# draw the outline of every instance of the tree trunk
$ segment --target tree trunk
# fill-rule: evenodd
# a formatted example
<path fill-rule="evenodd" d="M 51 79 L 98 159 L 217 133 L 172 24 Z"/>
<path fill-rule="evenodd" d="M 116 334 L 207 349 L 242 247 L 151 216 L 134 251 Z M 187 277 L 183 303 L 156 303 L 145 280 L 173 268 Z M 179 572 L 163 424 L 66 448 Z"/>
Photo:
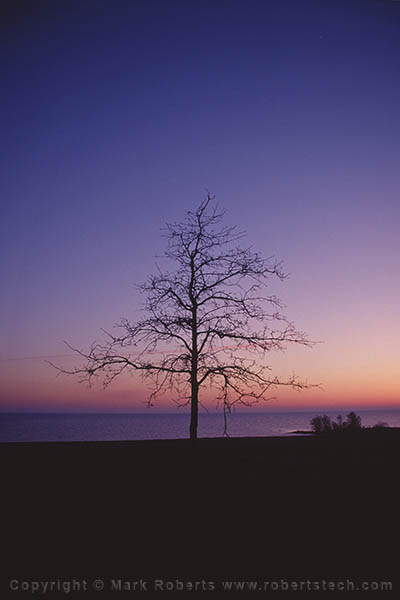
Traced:
<path fill-rule="evenodd" d="M 197 439 L 198 417 L 198 385 L 197 380 L 192 378 L 191 387 L 191 408 L 190 431 L 190 439 L 193 441 Z"/>
<path fill-rule="evenodd" d="M 198 389 L 199 387 L 197 378 L 198 364 L 197 331 L 197 307 L 195 301 L 192 300 L 193 304 L 192 315 L 192 345 L 191 368 L 191 409 L 190 432 L 190 439 L 194 442 L 197 438 L 198 416 Z"/>

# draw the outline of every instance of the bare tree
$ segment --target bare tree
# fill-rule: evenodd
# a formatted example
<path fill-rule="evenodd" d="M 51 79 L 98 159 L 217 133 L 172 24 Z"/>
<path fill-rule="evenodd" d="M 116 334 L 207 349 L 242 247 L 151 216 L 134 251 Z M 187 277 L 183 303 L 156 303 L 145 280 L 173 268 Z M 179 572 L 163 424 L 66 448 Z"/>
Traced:
<path fill-rule="evenodd" d="M 156 396 L 169 391 L 179 405 L 190 405 L 190 439 L 197 439 L 199 401 L 199 389 L 207 382 L 215 391 L 218 405 L 222 404 L 224 419 L 224 434 L 227 435 L 227 415 L 235 404 L 249 405 L 255 402 L 268 399 L 269 391 L 278 386 L 287 386 L 298 389 L 310 387 L 295 376 L 285 380 L 271 374 L 271 368 L 263 363 L 266 354 L 272 350 L 284 350 L 288 344 L 311 345 L 304 333 L 297 331 L 281 312 L 282 304 L 276 296 L 261 293 L 271 278 L 286 279 L 280 264 L 272 258 L 264 259 L 252 250 L 238 247 L 237 243 L 244 235 L 235 228 L 221 225 L 223 214 L 208 195 L 195 212 L 189 211 L 184 222 L 168 224 L 164 230 L 169 243 L 163 257 L 174 263 L 175 269 L 162 271 L 157 265 L 158 272 L 139 287 L 146 295 L 145 318 L 133 323 L 123 318 L 118 325 L 120 336 L 105 332 L 106 338 L 103 343 L 94 343 L 87 352 L 69 346 L 84 359 L 84 365 L 70 370 L 59 368 L 63 373 L 78 375 L 90 384 L 95 377 L 100 376 L 106 386 L 125 371 L 139 371 L 144 378 L 152 378 L 154 386 L 148 402 L 151 406 Z"/>

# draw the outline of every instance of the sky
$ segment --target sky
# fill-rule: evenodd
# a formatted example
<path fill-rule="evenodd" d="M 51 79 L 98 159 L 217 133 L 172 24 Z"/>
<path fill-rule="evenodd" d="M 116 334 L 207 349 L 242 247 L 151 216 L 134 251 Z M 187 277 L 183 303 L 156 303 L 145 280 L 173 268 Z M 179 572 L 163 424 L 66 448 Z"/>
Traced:
<path fill-rule="evenodd" d="M 299 347 L 268 357 L 267 361 L 280 376 L 296 374 L 322 387 L 298 393 L 282 389 L 265 409 L 399 406 L 400 272 L 399 268 L 400 174 L 400 2 L 393 0 L 238 0 L 49 1 L 5 3 L 1 11 L 1 180 L 0 411 L 145 410 L 148 388 L 132 376 L 107 389 L 89 389 L 67 376 L 58 376 L 45 359 L 68 367 L 76 363 L 63 340 L 84 349 L 122 317 L 138 318 L 141 300 L 134 286 L 155 271 L 155 258 L 166 246 L 159 229 L 167 222 L 184 219 L 186 211 L 198 207 L 208 189 L 226 211 L 225 222 L 248 232 L 243 244 L 282 260 L 289 278 L 272 289 L 286 304 L 286 315 L 313 340 L 320 341 L 311 349 Z M 157 411 L 168 410 L 171 404 L 159 404 Z"/>

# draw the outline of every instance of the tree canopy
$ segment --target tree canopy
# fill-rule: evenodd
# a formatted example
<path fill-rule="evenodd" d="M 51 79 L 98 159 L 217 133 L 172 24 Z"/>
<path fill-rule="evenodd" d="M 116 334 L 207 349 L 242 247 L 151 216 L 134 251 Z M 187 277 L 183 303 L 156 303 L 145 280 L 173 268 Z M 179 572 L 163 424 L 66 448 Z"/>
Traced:
<path fill-rule="evenodd" d="M 302 390 L 309 385 L 294 375 L 286 380 L 274 375 L 265 361 L 266 354 L 274 350 L 284 350 L 288 344 L 312 345 L 305 333 L 297 331 L 293 323 L 284 316 L 282 303 L 274 294 L 266 293 L 272 279 L 284 280 L 286 276 L 280 263 L 274 257 L 264 258 L 249 248 L 243 248 L 237 243 L 244 237 L 244 233 L 222 224 L 224 214 L 209 194 L 195 211 L 188 211 L 184 221 L 167 224 L 163 231 L 168 241 L 164 255 L 172 269 L 160 269 L 139 287 L 146 297 L 144 318 L 133 323 L 126 317 L 117 324 L 117 333 L 106 333 L 103 343 L 93 343 L 87 351 L 71 347 L 83 360 L 83 364 L 71 370 L 61 369 L 65 373 L 79 375 L 90 384 L 98 376 L 106 387 L 117 377 L 127 371 L 137 371 L 146 379 L 151 378 L 153 386 L 148 401 L 149 406 L 162 394 L 167 392 L 178 405 L 191 405 L 190 438 L 196 439 L 198 425 L 199 389 L 207 383 L 214 390 L 217 403 L 223 410 L 225 435 L 227 431 L 226 416 L 235 404 L 249 405 L 269 398 L 272 389 L 282 385 Z"/>

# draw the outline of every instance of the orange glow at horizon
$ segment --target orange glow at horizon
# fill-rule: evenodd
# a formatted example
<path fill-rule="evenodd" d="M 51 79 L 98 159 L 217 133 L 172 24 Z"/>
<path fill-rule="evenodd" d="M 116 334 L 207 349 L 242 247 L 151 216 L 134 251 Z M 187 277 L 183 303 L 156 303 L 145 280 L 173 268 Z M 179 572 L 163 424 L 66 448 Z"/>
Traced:
<path fill-rule="evenodd" d="M 284 352 L 270 354 L 266 363 L 272 367 L 271 373 L 284 379 L 289 378 L 294 371 L 301 380 L 314 384 L 321 384 L 321 388 L 313 387 L 299 392 L 283 387 L 272 389 L 269 395 L 275 399 L 257 404 L 251 410 L 278 411 L 282 409 L 301 410 L 308 407 L 317 410 L 321 407 L 353 407 L 400 406 L 400 394 L 398 382 L 398 365 L 396 359 L 396 345 L 394 337 L 390 341 L 380 339 L 375 331 L 375 342 L 369 336 L 370 332 L 361 322 L 345 338 L 338 332 L 324 332 L 318 323 L 309 323 L 310 338 L 326 340 L 310 349 L 302 347 L 290 347 Z M 90 389 L 75 378 L 64 375 L 57 376 L 56 371 L 42 360 L 0 361 L 0 410 L 34 410 L 115 411 L 146 411 L 150 387 L 136 375 L 121 377 L 103 391 L 100 382 Z M 179 409 L 167 393 L 154 402 L 153 412 Z M 209 410 L 216 410 L 215 393 L 205 384 L 200 392 L 202 399 Z M 62 359 L 64 366 L 75 363 L 75 357 Z"/>

